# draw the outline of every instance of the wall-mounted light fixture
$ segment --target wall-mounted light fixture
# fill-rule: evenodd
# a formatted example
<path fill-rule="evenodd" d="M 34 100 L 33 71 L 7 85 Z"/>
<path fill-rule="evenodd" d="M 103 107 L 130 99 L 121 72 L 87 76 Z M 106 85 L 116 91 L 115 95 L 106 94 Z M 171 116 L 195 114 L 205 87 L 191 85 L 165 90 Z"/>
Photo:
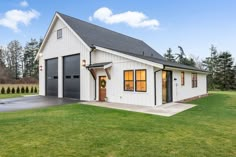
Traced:
<path fill-rule="evenodd" d="M 41 53 L 39 53 L 39 57 L 42 57 L 44 55 Z"/>
<path fill-rule="evenodd" d="M 82 66 L 86 66 L 86 60 L 82 60 Z"/>
<path fill-rule="evenodd" d="M 40 65 L 39 68 L 40 71 L 44 70 L 43 69 L 42 65 Z"/>

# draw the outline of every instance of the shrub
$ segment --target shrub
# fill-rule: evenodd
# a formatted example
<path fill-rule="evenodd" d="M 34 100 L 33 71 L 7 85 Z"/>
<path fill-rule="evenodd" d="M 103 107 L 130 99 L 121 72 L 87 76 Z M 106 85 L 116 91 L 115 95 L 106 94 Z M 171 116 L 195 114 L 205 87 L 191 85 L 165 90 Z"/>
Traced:
<path fill-rule="evenodd" d="M 20 92 L 20 90 L 19 85 L 16 90 L 16 93 L 19 94 Z"/>
<path fill-rule="evenodd" d="M 21 88 L 21 93 L 25 93 L 25 89 L 23 85 Z"/>
<path fill-rule="evenodd" d="M 26 88 L 25 92 L 28 93 L 29 93 L 29 89 L 27 85 Z"/>
<path fill-rule="evenodd" d="M 11 90 L 10 91 L 10 87 L 8 87 L 6 92 L 8 93 L 6 94 L 10 94 Z"/>
<path fill-rule="evenodd" d="M 35 93 L 39 92 L 38 91 L 37 87 L 35 87 L 34 92 Z"/>
<path fill-rule="evenodd" d="M 1 89 L 1 94 L 5 94 L 5 88 L 3 86 Z"/>
<path fill-rule="evenodd" d="M 13 87 L 11 91 L 12 94 L 15 94 L 15 88 Z"/>
<path fill-rule="evenodd" d="M 34 89 L 32 85 L 30 93 L 34 93 Z"/>

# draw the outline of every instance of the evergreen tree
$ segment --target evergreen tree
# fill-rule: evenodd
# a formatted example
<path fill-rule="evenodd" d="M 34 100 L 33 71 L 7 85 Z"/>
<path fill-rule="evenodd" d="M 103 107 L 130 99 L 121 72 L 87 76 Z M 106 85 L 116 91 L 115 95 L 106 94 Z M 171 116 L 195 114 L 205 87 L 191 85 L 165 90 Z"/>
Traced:
<path fill-rule="evenodd" d="M 19 94 L 20 92 L 20 90 L 19 85 L 16 90 L 16 93 Z"/>
<path fill-rule="evenodd" d="M 179 50 L 180 48 L 180 53 L 176 54 L 177 58 L 176 56 L 176 59 L 178 63 L 190 66 L 193 66 L 193 68 L 196 64 L 193 58 L 189 57 L 191 58 L 187 58 L 183 49 L 181 46 L 178 46 Z"/>
<path fill-rule="evenodd" d="M 164 55 L 164 56 L 168 61 L 175 62 L 175 58 L 173 54 L 172 55 L 172 50 L 170 47 L 165 54 Z"/>
<path fill-rule="evenodd" d="M 24 66 L 24 71 L 23 76 L 26 77 L 37 77 L 38 75 L 38 63 L 36 62 L 34 62 L 35 57 L 39 49 L 39 44 L 37 40 L 35 39 L 31 39 L 31 41 L 27 43 L 24 49 L 24 60 L 23 58 Z"/>
<path fill-rule="evenodd" d="M 8 87 L 6 92 L 8 93 L 6 94 L 10 94 L 11 90 L 10 91 L 10 87 Z"/>
<path fill-rule="evenodd" d="M 236 63 L 233 68 L 234 76 L 234 80 L 233 89 L 236 90 Z"/>
<path fill-rule="evenodd" d="M 219 54 L 218 60 L 218 64 L 216 68 L 216 71 L 215 78 L 218 88 L 222 90 L 227 90 L 232 89 L 234 88 L 235 76 L 233 66 L 233 60 L 232 55 L 228 52 L 221 52 L 223 53 Z"/>
<path fill-rule="evenodd" d="M 23 85 L 21 88 L 21 93 L 25 93 L 25 89 Z"/>
<path fill-rule="evenodd" d="M 181 64 L 184 64 L 185 60 L 184 62 L 185 57 L 185 53 L 182 47 L 180 46 L 177 47 L 180 49 L 180 53 L 176 54 L 177 57 L 176 58 L 177 62 Z"/>
<path fill-rule="evenodd" d="M 27 85 L 26 88 L 25 92 L 28 93 L 29 93 L 29 89 Z"/>
<path fill-rule="evenodd" d="M 5 94 L 5 88 L 3 86 L 1 89 L 1 94 Z"/>
<path fill-rule="evenodd" d="M 211 45 L 210 52 L 210 57 L 207 57 L 203 62 L 203 66 L 205 67 L 205 71 L 206 69 L 210 74 L 207 75 L 208 88 L 211 89 L 216 89 L 216 80 L 215 82 L 216 69 L 218 62 L 218 53 L 216 47 L 213 45 Z"/>
<path fill-rule="evenodd" d="M 13 94 L 15 94 L 15 88 L 13 86 L 11 92 Z"/>

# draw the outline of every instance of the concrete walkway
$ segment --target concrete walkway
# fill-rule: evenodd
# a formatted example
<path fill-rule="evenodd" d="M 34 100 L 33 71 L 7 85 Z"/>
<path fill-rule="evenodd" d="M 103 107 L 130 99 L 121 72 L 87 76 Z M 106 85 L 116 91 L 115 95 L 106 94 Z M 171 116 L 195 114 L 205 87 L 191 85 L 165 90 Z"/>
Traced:
<path fill-rule="evenodd" d="M 80 104 L 91 105 L 95 106 L 104 107 L 115 109 L 125 110 L 128 111 L 144 113 L 149 114 L 164 116 L 169 117 L 181 112 L 182 112 L 195 106 L 197 106 L 192 104 L 174 103 L 170 103 L 155 107 L 147 106 L 135 105 L 116 103 L 100 102 L 94 101 L 90 101 L 92 102 L 80 102 Z"/>

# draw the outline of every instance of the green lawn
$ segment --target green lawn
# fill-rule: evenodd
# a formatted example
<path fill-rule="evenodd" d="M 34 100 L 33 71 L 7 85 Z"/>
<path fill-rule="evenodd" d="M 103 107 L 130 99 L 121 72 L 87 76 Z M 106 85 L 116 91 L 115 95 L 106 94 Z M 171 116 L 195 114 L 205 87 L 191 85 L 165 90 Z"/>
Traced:
<path fill-rule="evenodd" d="M 28 95 L 36 95 L 36 93 L 30 93 L 26 94 L 0 94 L 0 99 L 13 98 L 22 97 Z M 0 157 L 1 157 L 1 156 L 0 155 Z"/>
<path fill-rule="evenodd" d="M 198 105 L 198 106 L 169 118 L 165 117 L 103 108 L 76 104 L 33 110 L 5 113 L 0 113 L 0 156 L 20 156 L 24 157 L 29 156 L 40 156 L 44 157 L 63 156 L 91 156 L 112 157 L 119 156 L 123 157 L 130 156 L 141 157 L 162 156 L 177 156 L 181 157 L 202 156 L 200 157 L 209 156 L 215 157 L 220 156 L 236 156 L 236 92 L 214 92 L 208 97 L 190 102 Z"/>

